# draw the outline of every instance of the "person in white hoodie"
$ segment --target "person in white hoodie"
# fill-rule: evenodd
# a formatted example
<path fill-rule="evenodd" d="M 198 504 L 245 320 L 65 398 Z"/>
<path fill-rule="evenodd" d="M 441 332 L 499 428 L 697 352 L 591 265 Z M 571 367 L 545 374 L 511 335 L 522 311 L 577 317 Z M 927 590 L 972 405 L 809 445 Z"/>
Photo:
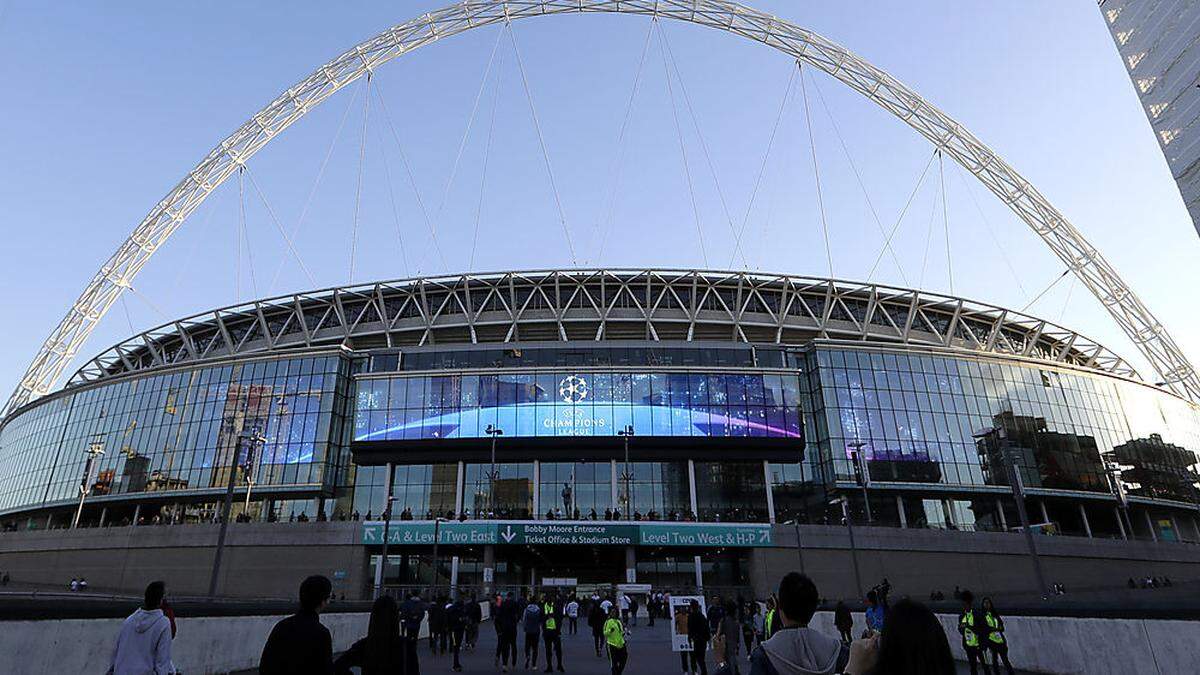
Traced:
<path fill-rule="evenodd" d="M 107 675 L 168 675 L 174 672 L 171 659 L 171 645 L 172 639 L 170 621 L 161 608 L 166 586 L 162 581 L 153 581 L 146 587 L 144 598 L 144 604 L 124 621 L 116 642 Z"/>

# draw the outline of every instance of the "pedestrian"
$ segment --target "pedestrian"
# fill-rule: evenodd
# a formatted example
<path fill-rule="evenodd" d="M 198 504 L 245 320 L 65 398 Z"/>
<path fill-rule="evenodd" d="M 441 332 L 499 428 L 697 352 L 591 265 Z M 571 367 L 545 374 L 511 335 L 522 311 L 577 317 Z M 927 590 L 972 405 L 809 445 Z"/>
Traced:
<path fill-rule="evenodd" d="M 987 627 L 987 638 L 984 643 L 987 650 L 992 654 L 992 668 L 994 672 L 999 673 L 1000 663 L 1002 660 L 1008 675 L 1014 675 L 1014 670 L 1008 657 L 1008 646 L 1005 634 L 1005 629 L 1002 617 L 996 612 L 991 597 L 984 597 L 981 607 L 984 615 L 984 620 Z"/>
<path fill-rule="evenodd" d="M 736 675 L 741 672 L 737 662 L 738 656 L 741 630 L 737 618 L 737 608 L 731 600 L 726 605 L 718 627 L 718 633 L 724 638 L 726 647 L 726 656 L 732 667 L 732 672 Z"/>
<path fill-rule="evenodd" d="M 419 634 L 421 625 L 426 613 L 425 605 L 414 589 L 400 607 L 402 634 L 410 639 L 410 646 L 415 649 Z"/>
<path fill-rule="evenodd" d="M 766 627 L 765 615 L 757 602 L 754 602 L 752 616 L 756 645 L 762 643 L 765 638 L 765 625 Z M 749 658 L 751 649 L 747 649 Z"/>
<path fill-rule="evenodd" d="M 526 606 L 522 616 L 522 625 L 524 636 L 524 644 L 525 666 L 527 670 L 537 668 L 540 635 L 542 627 L 542 610 L 538 602 L 531 602 Z"/>
<path fill-rule="evenodd" d="M 959 631 L 962 637 L 962 644 L 968 661 L 971 674 L 977 675 L 976 661 L 981 665 L 985 674 L 991 675 L 992 671 L 984 656 L 984 647 L 980 640 L 981 634 L 986 631 L 986 625 L 983 619 L 974 607 L 974 597 L 970 590 L 963 590 L 960 595 L 963 610 L 959 618 Z"/>
<path fill-rule="evenodd" d="M 350 675 L 352 666 L 359 668 L 361 675 L 417 675 L 419 668 L 415 638 L 403 637 L 400 630 L 402 622 L 400 609 L 391 597 L 385 595 L 378 598 L 372 606 L 366 637 L 357 641 L 332 663 L 335 675 Z"/>
<path fill-rule="evenodd" d="M 468 650 L 474 651 L 477 645 L 479 626 L 482 621 L 482 610 L 477 597 L 473 593 L 466 609 L 468 620 L 466 630 L 465 645 Z"/>
<path fill-rule="evenodd" d="M 468 621 L 467 612 L 464 602 L 459 598 L 446 605 L 446 632 L 449 640 L 450 650 L 453 658 L 452 670 L 456 672 L 462 671 L 460 660 L 460 654 Z"/>
<path fill-rule="evenodd" d="M 69 586 L 70 590 L 74 592 L 79 590 L 79 582 L 78 578 L 73 578 L 71 581 Z"/>
<path fill-rule="evenodd" d="M 611 675 L 621 675 L 628 661 L 628 649 L 626 643 L 624 626 L 619 617 L 619 610 L 615 607 L 610 609 L 609 617 L 604 621 L 603 632 L 608 651 L 611 670 Z"/>
<path fill-rule="evenodd" d="M 84 591 L 88 590 L 88 583 L 86 578 L 81 577 L 79 581 L 79 590 Z"/>
<path fill-rule="evenodd" d="M 870 590 L 866 597 L 866 607 L 865 615 L 868 634 L 865 637 L 882 632 L 885 620 L 885 611 L 875 590 Z"/>
<path fill-rule="evenodd" d="M 608 618 L 603 607 L 603 603 L 594 600 L 590 604 L 588 616 L 588 623 L 592 633 L 595 651 L 597 657 L 602 656 L 601 648 L 603 637 L 603 633 L 604 625 Z"/>
<path fill-rule="evenodd" d="M 810 578 L 793 571 L 783 577 L 779 586 L 776 611 L 780 627 L 773 636 L 756 647 L 751 655 L 751 675 L 819 675 L 848 672 L 847 665 L 850 659 L 850 648 L 833 638 L 808 627 L 819 602 L 819 592 Z M 728 657 L 727 642 L 723 635 L 714 641 L 713 652 L 718 667 L 716 675 L 732 675 L 735 671 Z M 867 671 L 854 671 L 853 675 L 866 675 Z"/>
<path fill-rule="evenodd" d="M 627 593 L 622 592 L 618 600 L 618 604 L 620 611 L 621 618 L 623 623 L 628 624 L 629 622 L 629 612 L 631 601 Z"/>
<path fill-rule="evenodd" d="M 890 609 L 885 633 L 866 639 L 855 640 L 850 647 L 850 659 L 843 671 L 848 675 L 955 675 L 956 667 L 944 629 L 934 613 L 922 604 L 903 598 Z"/>
<path fill-rule="evenodd" d="M 580 606 L 576 598 L 573 594 L 564 609 L 568 625 L 568 631 L 570 635 L 576 635 Z"/>
<path fill-rule="evenodd" d="M 690 603 L 687 622 L 687 629 L 688 641 L 691 647 L 690 658 L 690 671 L 702 675 L 707 675 L 706 654 L 708 643 L 712 635 L 708 618 L 704 616 L 698 601 L 692 599 Z"/>
<path fill-rule="evenodd" d="M 172 640 L 170 622 L 160 607 L 166 592 L 163 581 L 153 581 L 145 588 L 143 605 L 133 612 L 123 623 L 115 643 L 107 675 L 124 675 L 165 674 L 174 672 L 171 659 Z"/>
<path fill-rule="evenodd" d="M 563 621 L 563 611 L 562 606 L 557 597 L 544 597 L 542 608 L 543 630 L 542 634 L 545 645 L 545 673 L 552 672 L 552 661 L 556 659 L 558 672 L 564 672 L 562 657 L 561 628 Z"/>
<path fill-rule="evenodd" d="M 853 617 L 847 605 L 843 601 L 839 601 L 835 607 L 834 618 L 834 624 L 839 633 L 843 643 L 849 645 L 853 640 L 852 634 L 853 626 Z"/>
<path fill-rule="evenodd" d="M 505 673 L 509 672 L 509 663 L 515 669 L 517 661 L 517 649 L 516 645 L 519 619 L 518 608 L 513 591 L 509 591 L 499 605 L 495 618 L 497 637 L 496 664 Z"/>
<path fill-rule="evenodd" d="M 428 611 L 429 617 L 429 643 L 431 654 L 446 654 L 446 599 L 439 595 L 430 603 Z"/>
<path fill-rule="evenodd" d="M 740 621 L 746 656 L 749 657 L 754 645 L 755 630 L 754 625 L 754 618 L 757 613 L 758 609 L 757 603 L 750 601 L 749 605 L 743 605 L 740 614 Z"/>
<path fill-rule="evenodd" d="M 295 614 L 279 621 L 272 630 L 264 646 L 259 665 L 259 675 L 296 675 L 313 674 L 325 675 L 332 671 L 332 639 L 329 630 L 320 623 L 319 615 L 327 607 L 332 590 L 332 584 L 328 578 L 318 575 L 307 577 L 301 584 L 299 590 L 300 608 Z"/>
<path fill-rule="evenodd" d="M 629 597 L 630 620 L 630 624 L 635 627 L 637 626 L 637 617 L 639 606 L 636 596 Z"/>

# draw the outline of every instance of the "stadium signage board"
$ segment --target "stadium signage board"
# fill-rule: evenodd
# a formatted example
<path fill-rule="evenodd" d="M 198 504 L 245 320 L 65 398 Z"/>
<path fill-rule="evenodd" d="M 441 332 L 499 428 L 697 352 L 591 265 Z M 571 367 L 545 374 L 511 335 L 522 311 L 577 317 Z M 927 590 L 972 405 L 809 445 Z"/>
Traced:
<path fill-rule="evenodd" d="M 771 526 L 766 524 L 722 523 L 634 523 L 583 521 L 466 521 L 462 522 L 444 522 L 437 526 L 437 543 L 445 545 L 471 545 L 490 544 L 513 545 L 636 545 L 667 547 L 767 547 L 774 545 Z M 433 545 L 435 525 L 430 521 L 392 521 L 388 529 L 388 545 Z M 368 522 L 363 524 L 361 544 L 378 545 L 383 543 L 384 523 Z"/>

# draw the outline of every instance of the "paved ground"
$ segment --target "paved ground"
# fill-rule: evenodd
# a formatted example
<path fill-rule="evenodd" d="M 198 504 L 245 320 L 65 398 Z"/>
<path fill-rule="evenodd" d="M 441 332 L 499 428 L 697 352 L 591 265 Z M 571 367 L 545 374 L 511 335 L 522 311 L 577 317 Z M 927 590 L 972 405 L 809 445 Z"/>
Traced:
<path fill-rule="evenodd" d="M 634 629 L 629 637 L 630 659 L 625 672 L 630 674 L 673 675 L 681 672 L 678 654 L 671 651 L 667 624 L 660 621 L 652 628 L 642 625 Z M 606 675 L 610 672 L 607 659 L 596 656 L 592 646 L 592 638 L 586 626 L 581 622 L 579 635 L 563 635 L 564 670 L 573 675 Z M 494 663 L 496 636 L 491 623 L 481 625 L 479 644 L 477 651 L 465 653 L 460 657 L 465 673 L 497 673 Z M 452 672 L 450 655 L 431 655 L 427 643 L 423 643 L 419 652 L 422 675 L 439 675 Z M 523 666 L 523 635 L 518 641 L 519 665 Z M 538 673 L 545 667 L 539 644 Z M 742 675 L 748 675 L 748 663 L 742 655 Z M 965 664 L 959 664 L 959 673 L 970 673 Z M 711 654 L 708 658 L 709 672 L 714 671 Z M 513 673 L 531 673 L 520 666 Z"/>

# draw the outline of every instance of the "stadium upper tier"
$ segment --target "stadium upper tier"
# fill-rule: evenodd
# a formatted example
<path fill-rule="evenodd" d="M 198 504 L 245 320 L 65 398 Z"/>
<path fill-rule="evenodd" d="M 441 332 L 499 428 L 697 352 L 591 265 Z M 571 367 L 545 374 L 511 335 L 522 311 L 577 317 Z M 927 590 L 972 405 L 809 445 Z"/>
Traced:
<path fill-rule="evenodd" d="M 1134 369 L 1107 348 L 1073 331 L 1039 318 L 977 301 L 911 289 L 833 279 L 761 273 L 656 269 L 598 269 L 594 270 L 541 270 L 426 277 L 323 289 L 253 301 L 189 316 L 134 335 L 91 359 L 71 377 L 68 387 L 126 374 L 203 361 L 340 346 L 355 350 L 411 346 L 560 341 L 727 341 L 744 343 L 799 345 L 826 338 L 944 350 L 994 353 L 1090 369 L 1127 377 L 1138 377 Z"/>

